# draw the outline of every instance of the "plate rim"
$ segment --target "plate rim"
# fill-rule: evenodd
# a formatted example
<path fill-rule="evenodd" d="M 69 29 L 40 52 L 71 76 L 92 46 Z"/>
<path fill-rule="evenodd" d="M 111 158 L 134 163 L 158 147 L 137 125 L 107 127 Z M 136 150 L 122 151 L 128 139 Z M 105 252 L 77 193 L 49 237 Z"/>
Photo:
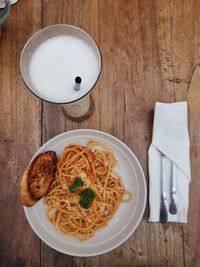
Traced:
<path fill-rule="evenodd" d="M 88 253 L 87 255 L 83 253 L 77 252 L 79 253 L 74 253 L 68 252 L 59 248 L 59 249 L 53 244 L 48 243 L 48 241 L 44 238 L 40 236 L 30 220 L 28 213 L 28 207 L 23 206 L 24 212 L 27 220 L 34 233 L 46 244 L 53 249 L 66 255 L 82 257 L 88 257 L 101 255 L 108 252 L 113 250 L 123 244 L 134 232 L 138 227 L 141 221 L 144 214 L 146 205 L 147 197 L 147 186 L 144 172 L 140 163 L 133 151 L 122 141 L 118 138 L 114 136 L 113 135 L 103 131 L 92 129 L 82 128 L 80 129 L 76 129 L 63 132 L 51 138 L 41 146 L 39 148 L 34 154 L 28 164 L 30 164 L 34 159 L 40 152 L 39 152 L 43 147 L 48 145 L 51 142 L 63 136 L 74 133 L 81 132 L 93 133 L 98 133 L 101 135 L 107 136 L 119 143 L 123 146 L 127 147 L 126 148 L 133 157 L 142 175 L 141 179 L 143 184 L 144 194 L 144 199 L 142 207 L 140 216 L 138 218 L 137 222 L 133 228 L 131 230 L 125 237 L 121 239 L 121 241 L 114 245 L 106 249 L 101 249 L 101 251 L 92 253 Z"/>

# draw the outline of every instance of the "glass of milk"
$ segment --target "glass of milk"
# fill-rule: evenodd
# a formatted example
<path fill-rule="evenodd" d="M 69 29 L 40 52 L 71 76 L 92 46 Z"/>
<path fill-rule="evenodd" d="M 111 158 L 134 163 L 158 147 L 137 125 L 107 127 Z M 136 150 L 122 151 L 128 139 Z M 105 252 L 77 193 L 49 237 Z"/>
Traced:
<path fill-rule="evenodd" d="M 93 102 L 90 94 L 98 80 L 101 70 L 101 66 L 102 64 L 100 51 L 96 43 L 88 33 L 74 26 L 61 24 L 46 27 L 35 34 L 30 38 L 24 47 L 21 55 L 20 66 L 22 77 L 28 89 L 35 95 L 41 99 L 51 103 L 62 105 L 64 113 L 66 116 L 73 120 L 79 121 L 85 119 L 91 114 L 93 107 Z"/>

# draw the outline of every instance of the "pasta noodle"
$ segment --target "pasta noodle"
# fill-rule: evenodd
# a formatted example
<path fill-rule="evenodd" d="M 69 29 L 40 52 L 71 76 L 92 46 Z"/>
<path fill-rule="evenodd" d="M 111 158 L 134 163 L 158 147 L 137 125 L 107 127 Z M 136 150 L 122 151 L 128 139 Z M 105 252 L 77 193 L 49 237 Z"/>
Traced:
<path fill-rule="evenodd" d="M 89 239 L 99 230 L 106 226 L 116 212 L 120 204 L 129 202 L 132 196 L 125 188 L 121 178 L 112 170 L 117 164 L 114 154 L 110 151 L 106 145 L 90 140 L 89 140 L 86 146 L 82 146 L 75 144 L 68 145 L 65 148 L 58 163 L 56 177 L 55 181 L 52 183 L 51 188 L 45 199 L 46 207 L 46 215 L 50 222 L 55 225 L 58 230 L 67 235 L 73 236 L 79 240 L 82 241 Z M 89 189 L 94 193 L 95 197 L 91 203 L 89 208 L 85 208 L 81 206 L 80 197 L 85 189 Z M 78 177 L 83 182 L 82 186 L 77 187 L 77 190 L 70 192 L 69 188 L 75 181 Z"/>

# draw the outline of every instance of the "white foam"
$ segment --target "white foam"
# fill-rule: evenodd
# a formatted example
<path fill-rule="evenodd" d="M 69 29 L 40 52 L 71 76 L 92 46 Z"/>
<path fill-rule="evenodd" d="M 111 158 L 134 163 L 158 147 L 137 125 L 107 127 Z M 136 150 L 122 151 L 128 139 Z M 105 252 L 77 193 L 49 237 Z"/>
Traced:
<path fill-rule="evenodd" d="M 99 66 L 97 57 L 95 53 L 84 41 L 73 36 L 65 35 L 62 35 L 54 37 L 48 39 L 39 45 L 37 49 L 34 51 L 30 61 L 29 74 L 32 84 L 35 89 L 34 93 L 35 93 L 45 100 L 57 103 L 69 102 L 78 99 L 84 95 L 92 88 L 96 81 L 99 73 Z M 76 76 L 80 76 L 82 80 L 80 90 L 76 91 L 74 90 L 75 80 Z"/>

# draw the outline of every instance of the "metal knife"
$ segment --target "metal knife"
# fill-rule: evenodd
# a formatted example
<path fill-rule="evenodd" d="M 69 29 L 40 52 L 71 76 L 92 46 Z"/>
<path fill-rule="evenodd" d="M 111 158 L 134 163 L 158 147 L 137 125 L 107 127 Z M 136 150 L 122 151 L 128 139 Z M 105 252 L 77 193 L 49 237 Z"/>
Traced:
<path fill-rule="evenodd" d="M 171 188 L 170 192 L 171 196 L 171 200 L 170 204 L 169 211 L 171 214 L 177 214 L 177 206 L 176 202 L 177 198 L 177 187 L 176 183 L 177 175 L 177 168 L 175 163 L 173 161 L 172 163 L 171 180 Z"/>
<path fill-rule="evenodd" d="M 161 195 L 160 212 L 160 222 L 163 223 L 167 223 L 168 219 L 167 202 L 166 184 L 166 177 L 165 166 L 165 162 L 166 158 L 164 154 L 161 153 L 161 175 L 160 173 L 161 181 Z"/>

